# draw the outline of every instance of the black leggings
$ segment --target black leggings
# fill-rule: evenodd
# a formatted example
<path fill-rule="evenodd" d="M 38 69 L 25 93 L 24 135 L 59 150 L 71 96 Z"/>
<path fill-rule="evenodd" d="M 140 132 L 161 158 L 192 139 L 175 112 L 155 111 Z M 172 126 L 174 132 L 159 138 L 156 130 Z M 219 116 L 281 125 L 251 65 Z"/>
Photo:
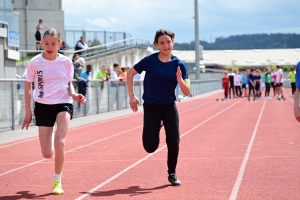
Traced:
<path fill-rule="evenodd" d="M 176 102 L 164 105 L 159 105 L 151 104 L 144 102 L 143 106 L 144 108 L 144 123 L 142 139 L 144 148 L 148 153 L 152 153 L 158 148 L 160 140 L 159 135 L 161 127 L 161 122 L 162 120 L 166 136 L 166 141 L 168 149 L 168 161 L 167 159 L 168 173 L 170 174 L 176 172 L 176 167 L 178 158 L 179 150 L 180 135 L 179 130 L 179 117 L 177 108 L 175 103 Z"/>
<path fill-rule="evenodd" d="M 266 87 L 265 93 L 265 97 L 269 97 L 270 89 L 271 87 L 271 83 L 265 83 Z"/>
<path fill-rule="evenodd" d="M 249 90 L 248 97 L 249 99 L 251 95 L 251 91 L 253 94 L 253 98 L 255 98 L 255 87 L 254 86 L 250 86 L 251 82 L 249 85 Z"/>

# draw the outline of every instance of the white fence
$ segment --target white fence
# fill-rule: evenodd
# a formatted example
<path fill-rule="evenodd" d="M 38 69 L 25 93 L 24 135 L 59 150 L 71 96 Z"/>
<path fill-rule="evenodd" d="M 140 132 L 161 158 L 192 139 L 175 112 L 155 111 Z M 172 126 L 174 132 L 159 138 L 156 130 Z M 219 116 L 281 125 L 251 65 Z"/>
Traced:
<path fill-rule="evenodd" d="M 126 82 L 119 83 L 110 81 L 102 83 L 104 86 L 102 90 L 100 86 L 100 81 L 91 80 L 86 94 L 87 102 L 83 108 L 76 102 L 73 103 L 74 107 L 74 113 L 73 117 L 83 117 L 87 115 L 97 114 L 117 110 L 124 109 L 129 107 L 128 96 L 126 85 Z M 25 114 L 24 103 L 24 91 L 25 79 L 0 79 L 0 131 L 13 130 L 22 125 Z M 206 80 L 191 80 L 191 92 L 193 95 L 197 95 L 216 90 L 221 89 L 221 83 L 220 79 L 210 79 Z M 136 96 L 140 99 L 140 103 L 142 104 L 143 85 L 143 81 L 134 81 L 134 88 Z M 175 92 L 177 96 L 182 95 L 181 91 L 177 88 Z M 31 105 L 33 110 L 34 103 L 32 101 Z M 34 117 L 33 122 L 34 124 Z"/>

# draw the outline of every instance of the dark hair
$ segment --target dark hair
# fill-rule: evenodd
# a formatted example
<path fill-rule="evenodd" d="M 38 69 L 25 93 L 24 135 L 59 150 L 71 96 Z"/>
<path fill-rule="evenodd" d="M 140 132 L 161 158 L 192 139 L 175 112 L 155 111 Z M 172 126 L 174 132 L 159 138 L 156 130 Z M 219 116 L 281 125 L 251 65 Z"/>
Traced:
<path fill-rule="evenodd" d="M 43 35 L 43 40 L 44 38 L 44 37 L 48 35 L 54 37 L 56 37 L 59 41 L 60 42 L 62 38 L 61 37 L 60 32 L 54 29 L 54 28 L 50 28 L 46 30 Z"/>
<path fill-rule="evenodd" d="M 74 54 L 72 58 L 73 60 L 76 56 L 80 56 L 78 54 Z"/>
<path fill-rule="evenodd" d="M 158 38 L 163 35 L 167 35 L 168 36 L 173 40 L 175 37 L 175 33 L 173 33 L 173 32 L 166 29 L 159 29 L 158 32 L 157 30 L 155 35 L 153 44 L 156 45 L 154 44 L 158 43 Z"/>
<path fill-rule="evenodd" d="M 114 63 L 113 66 L 113 68 L 118 67 L 120 65 L 118 63 Z"/>
<path fill-rule="evenodd" d="M 42 22 L 42 19 L 39 19 L 39 22 Z"/>

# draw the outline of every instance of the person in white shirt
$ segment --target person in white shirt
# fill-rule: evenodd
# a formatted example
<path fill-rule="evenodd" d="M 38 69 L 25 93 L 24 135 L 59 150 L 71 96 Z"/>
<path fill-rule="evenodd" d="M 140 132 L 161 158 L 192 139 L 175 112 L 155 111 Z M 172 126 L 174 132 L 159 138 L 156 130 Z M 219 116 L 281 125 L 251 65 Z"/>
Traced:
<path fill-rule="evenodd" d="M 282 94 L 283 78 L 283 72 L 280 66 L 277 66 L 277 68 L 276 77 L 274 82 L 275 90 L 275 95 L 278 96 L 279 99 L 282 98 Z"/>
<path fill-rule="evenodd" d="M 235 70 L 234 73 L 234 81 L 235 91 L 236 97 L 241 97 L 242 95 L 241 87 L 242 79 L 241 75 Z"/>
<path fill-rule="evenodd" d="M 38 126 L 39 138 L 42 154 L 46 158 L 52 158 L 55 154 L 55 168 L 53 184 L 52 185 L 53 189 L 52 194 L 64 194 L 61 183 L 62 169 L 64 162 L 64 154 L 65 139 L 68 129 L 69 122 L 72 118 L 73 112 L 73 100 L 85 104 L 85 98 L 83 95 L 75 93 L 72 83 L 74 71 L 72 61 L 63 55 L 58 53 L 58 51 L 61 45 L 61 40 L 60 33 L 56 30 L 52 28 L 46 30 L 42 39 L 42 45 L 44 49 L 43 53 L 39 54 L 31 59 L 28 63 L 24 75 L 26 79 L 25 92 L 25 116 L 22 128 L 27 130 L 32 120 L 32 113 L 30 105 L 32 95 L 35 103 L 34 109 L 34 113 L 36 121 L 36 126 Z M 53 134 L 53 127 L 56 121 L 57 125 L 57 129 L 55 134 Z M 34 82 L 34 89 L 32 92 L 32 82 Z"/>
<path fill-rule="evenodd" d="M 110 78 L 109 82 L 111 87 L 110 88 L 110 100 L 109 105 L 110 103 L 110 109 L 113 109 L 114 107 L 114 105 L 119 98 L 119 83 L 122 83 L 121 78 L 119 75 L 121 71 L 120 65 L 118 63 L 114 63 L 113 66 L 113 70 L 111 71 Z M 116 107 L 118 110 L 119 106 L 119 102 L 118 100 Z"/>

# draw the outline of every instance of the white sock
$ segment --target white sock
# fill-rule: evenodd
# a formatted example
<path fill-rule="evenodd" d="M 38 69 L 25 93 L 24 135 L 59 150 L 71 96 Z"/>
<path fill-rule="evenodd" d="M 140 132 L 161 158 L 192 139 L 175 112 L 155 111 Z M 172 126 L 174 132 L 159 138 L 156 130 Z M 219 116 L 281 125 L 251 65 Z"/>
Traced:
<path fill-rule="evenodd" d="M 61 182 L 62 173 L 60 174 L 58 174 L 54 173 L 54 180 L 56 180 L 60 182 Z"/>

